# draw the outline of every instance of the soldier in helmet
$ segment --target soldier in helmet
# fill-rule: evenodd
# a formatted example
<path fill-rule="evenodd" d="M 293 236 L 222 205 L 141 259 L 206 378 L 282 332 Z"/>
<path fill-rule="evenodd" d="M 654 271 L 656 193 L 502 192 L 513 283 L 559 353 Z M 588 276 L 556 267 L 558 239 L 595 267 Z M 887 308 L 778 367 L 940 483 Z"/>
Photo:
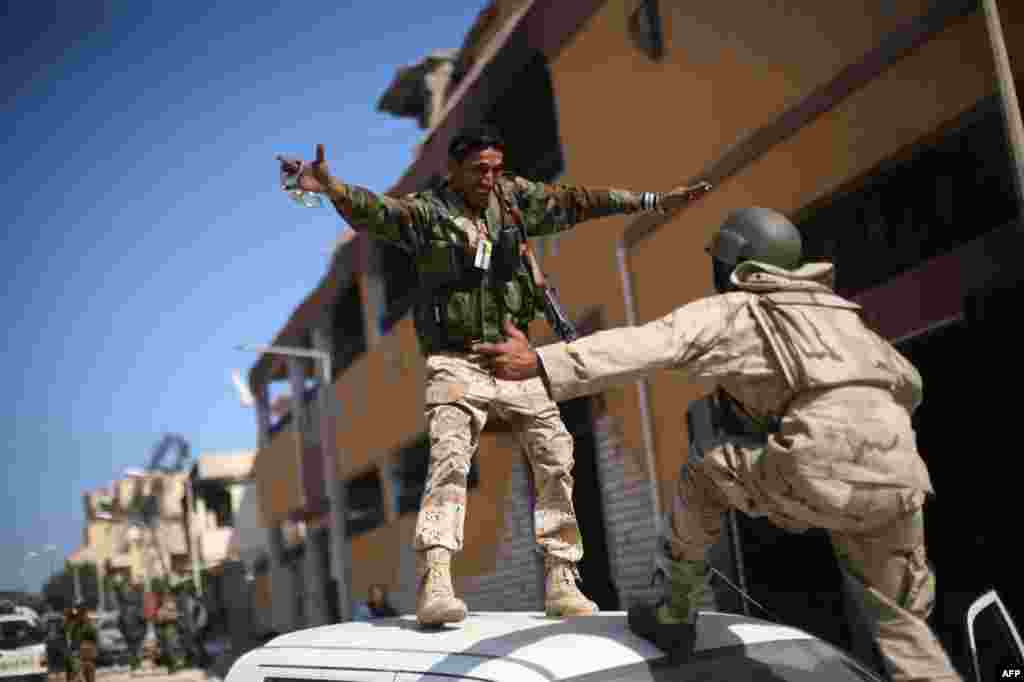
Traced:
<path fill-rule="evenodd" d="M 866 614 L 886 668 L 894 680 L 960 680 L 926 621 L 934 602 L 935 580 L 925 551 L 923 509 L 926 495 L 933 492 L 929 473 L 917 450 L 910 417 L 923 398 L 920 373 L 896 349 L 863 323 L 858 305 L 834 294 L 831 263 L 801 263 L 800 233 L 785 216 L 765 208 L 750 208 L 731 213 L 709 246 L 717 295 L 697 300 L 645 325 L 599 332 L 569 344 L 555 344 L 534 350 L 510 328 L 508 343 L 478 345 L 478 351 L 492 356 L 493 373 L 508 380 L 541 376 L 555 401 L 595 393 L 664 368 L 716 389 L 705 400 L 714 425 L 696 445 L 679 478 L 661 559 L 668 575 L 668 595 L 658 605 L 638 605 L 629 610 L 630 628 L 680 658 L 693 651 L 697 610 L 709 593 L 707 552 L 721 534 L 722 512 L 733 506 L 795 532 L 813 527 L 828 529 L 845 582 Z"/>
<path fill-rule="evenodd" d="M 466 617 L 466 604 L 455 596 L 450 577 L 451 554 L 462 550 L 468 472 L 486 422 L 492 415 L 518 422 L 539 493 L 535 516 L 536 541 L 546 556 L 545 610 L 549 616 L 588 615 L 598 610 L 576 587 L 577 568 L 583 549 L 572 501 L 573 440 L 539 380 L 518 387 L 496 379 L 470 347 L 474 342 L 502 340 L 502 322 L 508 317 L 522 334 L 542 310 L 540 294 L 521 260 L 527 238 L 559 233 L 592 218 L 678 208 L 705 192 L 705 183 L 662 193 L 547 185 L 504 173 L 504 143 L 495 130 L 485 127 L 460 132 L 449 145 L 449 175 L 439 188 L 397 198 L 377 195 L 361 187 L 342 183 L 330 174 L 320 144 L 315 162 L 308 164 L 281 158 L 283 173 L 297 176 L 300 190 L 324 193 L 353 228 L 404 250 L 413 257 L 422 287 L 432 295 L 415 307 L 415 326 L 426 361 L 425 417 L 432 444 L 428 475 L 414 536 L 418 581 L 417 620 L 426 626 L 461 621 Z"/>

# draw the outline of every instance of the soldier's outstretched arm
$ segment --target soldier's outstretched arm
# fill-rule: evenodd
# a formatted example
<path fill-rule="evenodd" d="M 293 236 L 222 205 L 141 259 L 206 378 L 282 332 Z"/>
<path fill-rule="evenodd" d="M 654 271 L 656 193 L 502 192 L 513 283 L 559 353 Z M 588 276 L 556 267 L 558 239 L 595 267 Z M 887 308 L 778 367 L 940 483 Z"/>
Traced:
<path fill-rule="evenodd" d="M 410 231 L 429 223 L 432 218 L 431 206 L 423 201 L 410 198 L 400 199 L 377 194 L 361 186 L 344 183 L 332 175 L 325 159 L 324 145 L 318 144 L 316 151 L 316 160 L 307 165 L 296 166 L 295 170 L 301 168 L 300 187 L 315 192 L 321 192 L 329 198 L 340 216 L 357 232 L 366 232 L 372 237 L 409 248 L 412 237 Z M 288 169 L 287 163 L 296 163 L 279 157 L 283 168 Z"/>
<path fill-rule="evenodd" d="M 702 196 L 711 189 L 710 183 L 702 182 L 692 186 L 678 188 L 669 192 L 638 192 L 620 189 L 601 189 L 567 185 L 540 183 L 512 176 L 517 206 L 522 213 L 529 237 L 540 236 L 557 233 L 571 228 L 581 222 L 597 218 L 651 211 L 669 213 Z"/>
<path fill-rule="evenodd" d="M 603 391 L 611 387 L 637 380 L 660 370 L 673 370 L 681 372 L 689 379 L 711 378 L 719 374 L 733 357 L 728 346 L 732 339 L 729 329 L 731 321 L 744 302 L 727 296 L 714 296 L 689 303 L 662 317 L 642 325 L 601 331 L 569 343 L 559 343 L 537 348 L 537 355 L 552 398 L 558 402 Z"/>

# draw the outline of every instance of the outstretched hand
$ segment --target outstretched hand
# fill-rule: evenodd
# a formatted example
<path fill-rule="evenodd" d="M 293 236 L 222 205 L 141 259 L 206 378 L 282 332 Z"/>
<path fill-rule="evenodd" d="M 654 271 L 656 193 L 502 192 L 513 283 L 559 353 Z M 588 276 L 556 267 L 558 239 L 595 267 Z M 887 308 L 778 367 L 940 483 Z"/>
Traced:
<path fill-rule="evenodd" d="M 686 205 L 699 199 L 709 192 L 712 188 L 712 184 L 704 180 L 693 185 L 680 187 L 672 190 L 663 195 L 661 202 L 662 208 L 666 213 L 672 213 L 680 209 Z"/>
<path fill-rule="evenodd" d="M 539 376 L 540 371 L 539 356 L 530 345 L 526 337 L 510 320 L 506 320 L 504 328 L 507 340 L 500 343 L 480 343 L 473 346 L 471 351 L 483 354 L 489 357 L 489 364 L 494 375 L 498 378 L 509 380 L 524 380 Z"/>
<path fill-rule="evenodd" d="M 281 165 L 281 172 L 287 175 L 294 175 L 298 173 L 298 187 L 307 192 L 324 193 L 332 180 L 328 165 L 325 159 L 324 144 L 318 144 L 316 148 L 316 158 L 311 164 L 299 159 L 291 158 L 280 155 L 276 156 Z"/>

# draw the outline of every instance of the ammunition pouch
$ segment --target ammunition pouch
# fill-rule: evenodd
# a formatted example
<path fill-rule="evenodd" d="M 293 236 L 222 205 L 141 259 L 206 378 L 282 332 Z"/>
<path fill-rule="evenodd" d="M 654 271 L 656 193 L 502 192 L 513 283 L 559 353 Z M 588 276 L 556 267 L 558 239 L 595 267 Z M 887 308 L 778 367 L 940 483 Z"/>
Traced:
<path fill-rule="evenodd" d="M 522 234 L 518 226 L 506 226 L 500 231 L 498 240 L 493 251 L 491 265 L 491 275 L 493 283 L 501 283 L 514 279 L 516 274 L 522 267 Z"/>
<path fill-rule="evenodd" d="M 463 248 L 457 244 L 441 243 L 432 243 L 425 249 L 417 253 L 415 260 L 420 283 L 424 289 L 435 291 L 458 286 L 471 271 Z"/>

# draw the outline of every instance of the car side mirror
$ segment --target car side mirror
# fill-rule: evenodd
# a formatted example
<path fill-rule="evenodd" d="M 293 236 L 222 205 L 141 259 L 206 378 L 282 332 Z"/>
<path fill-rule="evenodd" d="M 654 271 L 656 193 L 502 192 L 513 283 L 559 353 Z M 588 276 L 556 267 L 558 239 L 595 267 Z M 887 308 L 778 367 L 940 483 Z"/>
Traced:
<path fill-rule="evenodd" d="M 974 601 L 968 608 L 966 619 L 966 627 L 973 672 L 976 682 L 985 682 L 989 680 L 1016 679 L 1024 679 L 1024 644 L 1008 611 L 995 590 L 989 590 Z"/>

